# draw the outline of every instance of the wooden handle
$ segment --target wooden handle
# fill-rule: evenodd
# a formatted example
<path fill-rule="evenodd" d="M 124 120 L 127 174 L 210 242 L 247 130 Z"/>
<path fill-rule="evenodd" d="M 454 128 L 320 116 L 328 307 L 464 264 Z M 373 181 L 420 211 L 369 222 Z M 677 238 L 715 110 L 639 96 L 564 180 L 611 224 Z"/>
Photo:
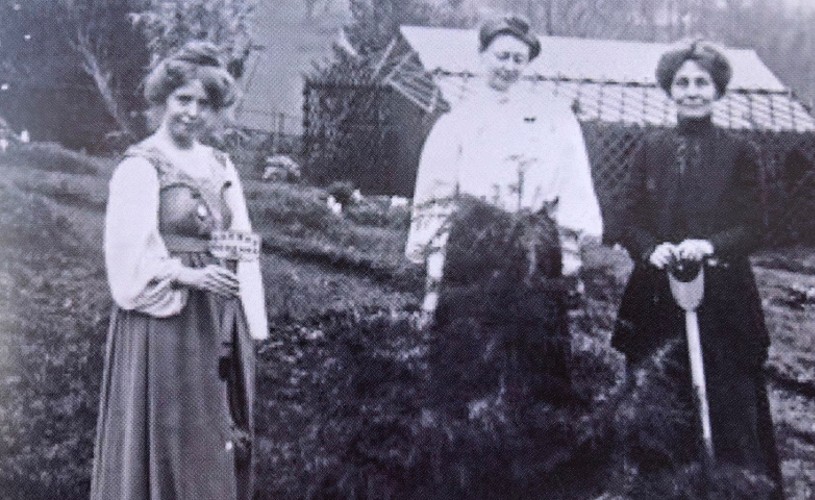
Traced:
<path fill-rule="evenodd" d="M 708 400 L 706 392 L 706 384 L 703 359 L 697 315 L 695 311 L 689 311 L 685 313 L 686 333 L 692 380 L 702 431 L 702 435 L 707 459 L 712 463 L 715 458 L 713 444 Z"/>

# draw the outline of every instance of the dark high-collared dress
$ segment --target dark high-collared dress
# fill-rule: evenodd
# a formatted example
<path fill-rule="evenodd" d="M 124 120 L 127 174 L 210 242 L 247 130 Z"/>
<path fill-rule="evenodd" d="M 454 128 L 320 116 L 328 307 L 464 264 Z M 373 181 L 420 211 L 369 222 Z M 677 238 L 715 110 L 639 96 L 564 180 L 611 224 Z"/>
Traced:
<path fill-rule="evenodd" d="M 684 394 L 686 402 L 691 401 L 691 386 L 684 335 L 684 314 L 671 297 L 666 273 L 648 264 L 648 258 L 656 246 L 663 242 L 679 243 L 689 238 L 710 240 L 719 263 L 705 269 L 705 297 L 698 312 L 715 450 L 718 459 L 764 473 L 774 480 L 780 480 L 780 474 L 763 372 L 769 341 L 757 287 L 747 255 L 761 242 L 762 209 L 758 155 L 748 141 L 716 127 L 707 119 L 681 121 L 676 129 L 666 130 L 645 138 L 636 153 L 628 183 L 624 210 L 626 225 L 620 240 L 636 263 L 623 296 L 611 344 L 626 355 L 629 362 L 638 363 L 673 339 L 680 339 L 671 355 L 676 363 L 676 389 Z M 694 436 L 688 436 L 687 443 L 698 443 Z"/>

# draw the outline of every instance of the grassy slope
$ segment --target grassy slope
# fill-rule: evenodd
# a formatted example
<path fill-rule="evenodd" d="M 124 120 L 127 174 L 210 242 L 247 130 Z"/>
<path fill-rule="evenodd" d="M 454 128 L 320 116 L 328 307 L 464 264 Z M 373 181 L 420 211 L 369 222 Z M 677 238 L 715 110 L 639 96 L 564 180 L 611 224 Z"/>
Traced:
<path fill-rule="evenodd" d="M 4 335 L 0 348 L 0 424 L 4 430 L 0 491 L 5 486 L 1 480 L 26 478 L 40 487 L 62 487 L 67 494 L 86 485 L 104 322 L 109 301 L 100 262 L 102 212 L 111 163 L 95 162 L 96 175 L 74 174 L 52 166 L 44 170 L 7 164 L 0 157 L 0 199 L 3 203 L 0 232 L 6 256 L 0 274 L 5 292 L 0 305 Z M 304 453 L 318 449 L 326 438 L 310 426 L 317 408 L 304 408 L 301 390 L 310 387 L 314 392 L 307 401 L 321 401 L 321 381 L 308 379 L 316 368 L 307 364 L 326 361 L 317 355 L 303 356 L 316 343 L 323 342 L 319 318 L 328 311 L 343 310 L 357 315 L 373 308 L 400 310 L 415 303 L 415 277 L 403 275 L 397 260 L 402 237 L 398 231 L 360 225 L 325 213 L 318 190 L 301 190 L 249 181 L 245 184 L 253 217 L 272 251 L 263 257 L 269 311 L 278 329 L 262 348 L 262 362 L 276 364 L 261 382 L 272 384 L 270 401 L 259 401 L 259 410 L 268 418 L 276 414 L 274 435 L 262 435 L 261 448 L 270 454 L 262 459 L 272 474 L 281 475 L 274 486 L 279 493 L 296 491 L 297 481 L 303 477 Z M 815 284 L 813 276 L 766 268 L 756 269 L 773 338 L 770 367 L 773 378 L 772 401 L 789 498 L 809 498 L 815 488 L 815 416 L 815 345 L 806 332 L 815 331 L 815 311 L 811 308 L 793 310 L 781 301 L 788 283 Z M 596 265 L 612 259 L 617 284 L 623 282 L 629 264 L 621 254 L 604 250 L 595 255 Z M 601 317 L 594 320 L 606 326 L 614 312 L 607 301 L 597 300 Z M 64 415 L 86 415 L 66 420 Z M 802 251 L 803 261 L 813 255 Z M 9 240 L 10 233 L 24 236 Z M 49 160 L 49 164 L 59 164 L 59 158 Z"/>
<path fill-rule="evenodd" d="M 71 233 L 69 221 L 55 216 L 48 206 L 37 198 L 5 184 L 0 186 L 0 291 L 0 439 L 0 495 L 4 498 L 81 498 L 87 494 L 105 329 L 109 299 L 105 290 L 104 276 L 95 260 Z"/>

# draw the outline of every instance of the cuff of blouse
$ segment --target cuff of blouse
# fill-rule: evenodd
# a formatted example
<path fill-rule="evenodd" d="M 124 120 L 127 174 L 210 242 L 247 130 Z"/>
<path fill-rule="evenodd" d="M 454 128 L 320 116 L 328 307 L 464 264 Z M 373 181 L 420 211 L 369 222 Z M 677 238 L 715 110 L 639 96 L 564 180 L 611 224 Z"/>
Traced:
<path fill-rule="evenodd" d="M 643 262 L 647 263 L 649 261 L 650 257 L 656 249 L 658 245 L 659 244 L 653 244 L 648 247 L 641 253 L 640 257 L 640 261 Z"/>
<path fill-rule="evenodd" d="M 169 258 L 167 266 L 167 277 L 169 280 L 171 288 L 175 290 L 182 289 L 186 287 L 179 282 L 179 276 L 186 266 L 183 263 L 180 258 Z"/>

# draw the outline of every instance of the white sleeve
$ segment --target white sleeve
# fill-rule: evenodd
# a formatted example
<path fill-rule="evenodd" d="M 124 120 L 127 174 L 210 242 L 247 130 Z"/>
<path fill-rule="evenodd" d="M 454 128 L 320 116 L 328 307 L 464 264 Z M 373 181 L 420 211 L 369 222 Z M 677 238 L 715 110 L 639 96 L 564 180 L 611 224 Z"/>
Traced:
<path fill-rule="evenodd" d="M 173 287 L 174 282 L 183 265 L 179 259 L 171 258 L 159 233 L 158 226 L 159 198 L 159 180 L 154 167 L 146 160 L 139 158 L 128 158 L 118 166 L 110 182 L 104 233 L 105 262 L 108 280 L 113 298 L 117 305 L 126 310 L 134 310 L 158 317 L 168 317 L 179 313 L 187 302 L 187 289 Z"/>
<path fill-rule="evenodd" d="M 576 118 L 570 109 L 566 108 L 561 112 L 559 142 L 561 146 L 561 156 L 558 168 L 558 185 L 557 189 L 559 202 L 556 212 L 556 217 L 558 224 L 568 229 L 575 231 L 582 236 L 589 236 L 598 239 L 602 237 L 603 229 L 603 223 L 598 200 L 593 185 L 589 160 L 581 128 Z"/>
<path fill-rule="evenodd" d="M 251 262 L 239 262 L 237 272 L 241 287 L 240 294 L 251 337 L 260 340 L 268 337 L 268 320 L 266 314 L 265 299 L 259 259 Z M 232 213 L 231 230 L 251 232 L 252 228 L 245 198 L 238 174 L 231 161 L 227 165 L 228 178 L 232 184 L 225 191 L 225 200 Z"/>
<path fill-rule="evenodd" d="M 446 235 L 441 235 L 440 231 L 453 209 L 453 198 L 456 191 L 458 162 L 461 152 L 461 148 L 455 123 L 455 118 L 451 113 L 440 118 L 434 126 L 424 144 L 419 164 L 413 201 L 411 223 L 406 245 L 405 253 L 410 261 L 422 263 L 429 245 L 443 247 L 446 240 Z"/>

